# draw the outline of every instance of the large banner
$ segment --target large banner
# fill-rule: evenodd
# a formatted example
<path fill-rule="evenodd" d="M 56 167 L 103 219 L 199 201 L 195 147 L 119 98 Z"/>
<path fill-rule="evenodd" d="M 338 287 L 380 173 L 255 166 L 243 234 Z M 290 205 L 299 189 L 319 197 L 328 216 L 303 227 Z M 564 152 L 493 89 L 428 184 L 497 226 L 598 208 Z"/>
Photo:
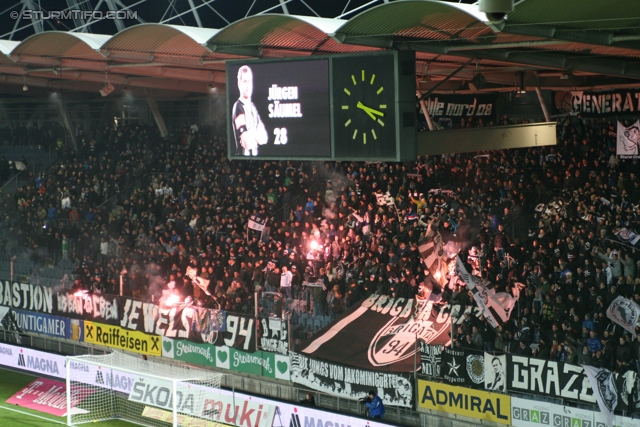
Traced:
<path fill-rule="evenodd" d="M 351 399 L 359 399 L 367 396 L 370 390 L 375 390 L 386 405 L 394 406 L 411 407 L 413 400 L 413 382 L 410 374 L 387 373 L 376 371 L 369 371 L 312 359 L 304 355 L 290 352 L 291 372 L 291 381 L 295 384 L 303 385 L 312 389 L 336 396 Z"/>
<path fill-rule="evenodd" d="M 62 337 L 64 327 L 64 338 L 76 339 L 74 333 L 76 329 L 80 330 L 79 321 L 89 321 L 151 335 L 164 336 L 177 339 L 186 339 L 192 342 L 234 347 L 239 350 L 251 352 L 256 351 L 256 323 L 254 317 L 227 313 L 221 310 L 207 309 L 181 303 L 168 306 L 164 304 L 159 305 L 130 298 L 103 294 L 93 294 L 81 291 L 55 290 L 50 287 L 5 281 L 0 281 L 0 306 L 14 309 L 21 313 L 29 311 L 29 316 L 21 318 L 27 332 L 43 333 L 55 336 Z M 271 330 L 261 343 L 261 348 L 285 354 L 288 350 L 287 330 Z M 53 319 L 62 319 L 63 324 L 54 325 Z"/>
<path fill-rule="evenodd" d="M 376 294 L 352 306 L 343 317 L 333 322 L 316 334 L 314 339 L 304 345 L 302 352 L 311 356 L 367 369 L 392 372 L 413 372 L 414 367 L 420 356 L 415 353 L 420 350 L 420 342 L 427 344 L 447 344 L 450 340 L 450 306 L 443 303 L 427 300 L 417 302 L 413 299 L 395 298 Z"/>
<path fill-rule="evenodd" d="M 555 109 L 554 114 L 580 114 L 584 117 L 599 117 L 609 115 L 620 115 L 633 114 L 640 111 L 640 90 L 636 89 L 622 89 L 613 91 L 597 92 L 573 91 L 566 91 L 556 92 L 554 96 Z"/>
<path fill-rule="evenodd" d="M 554 398 L 562 398 L 592 404 L 596 402 L 590 383 L 582 367 L 561 362 L 530 358 L 512 355 L 507 355 L 507 387 L 509 391 L 547 395 Z"/>
<path fill-rule="evenodd" d="M 184 362 L 223 369 L 270 378 L 290 381 L 290 367 L 288 355 L 282 355 L 259 351 L 251 353 L 241 351 L 227 346 L 219 347 L 204 343 L 194 343 L 183 340 L 178 340 L 162 337 L 162 356 Z"/>
<path fill-rule="evenodd" d="M 439 383 L 423 380 L 418 380 L 418 410 L 434 410 L 449 413 L 453 413 L 464 416 L 496 423 L 509 425 L 511 420 L 511 400 L 510 396 Z"/>

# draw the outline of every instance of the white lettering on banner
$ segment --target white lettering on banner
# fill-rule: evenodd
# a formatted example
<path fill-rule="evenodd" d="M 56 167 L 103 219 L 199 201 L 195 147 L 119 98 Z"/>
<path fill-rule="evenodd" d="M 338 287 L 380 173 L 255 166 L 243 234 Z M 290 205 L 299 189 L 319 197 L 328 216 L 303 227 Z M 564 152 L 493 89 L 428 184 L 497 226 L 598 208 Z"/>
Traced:
<path fill-rule="evenodd" d="M 521 390 L 541 394 L 594 403 L 596 399 L 593 395 L 591 386 L 581 367 L 565 363 L 560 365 L 556 362 L 517 356 L 512 356 L 511 361 L 512 376 L 509 390 Z M 560 366 L 564 367 L 560 373 Z"/>
<path fill-rule="evenodd" d="M 39 316 L 35 314 L 31 314 L 26 312 L 14 312 L 14 316 L 19 328 L 26 331 L 36 332 L 42 334 L 51 335 L 66 338 L 66 325 L 64 319 L 60 318 Z"/>
<path fill-rule="evenodd" d="M 124 304 L 123 311 L 123 316 L 120 322 L 120 326 L 124 328 L 174 338 L 188 339 L 190 333 L 191 321 L 189 316 L 193 317 L 193 308 L 186 307 L 161 308 L 154 304 L 150 303 L 144 303 L 135 300 L 127 299 Z M 142 324 L 139 323 L 142 317 Z"/>
<path fill-rule="evenodd" d="M 184 354 L 196 353 L 202 356 L 211 363 L 215 363 L 213 357 L 211 353 L 211 348 L 209 345 L 206 349 L 201 346 L 197 346 L 192 344 L 188 342 L 178 341 L 174 341 L 175 345 L 175 356 L 180 357 Z"/>
<path fill-rule="evenodd" d="M 254 319 L 242 317 L 234 315 L 227 315 L 226 322 L 226 331 L 231 334 L 231 338 L 225 338 L 224 341 L 226 346 L 234 347 L 236 342 L 240 337 L 244 337 L 244 341 L 243 350 L 248 351 L 253 338 L 252 338 L 254 330 Z"/>
<path fill-rule="evenodd" d="M 53 306 L 53 289 L 50 287 L 15 282 L 12 284 L 8 281 L 0 282 L 0 305 L 9 306 L 20 309 L 41 312 L 51 314 Z"/>
<path fill-rule="evenodd" d="M 220 390 L 216 390 L 188 383 L 178 383 L 176 393 L 177 399 L 176 406 L 179 413 L 242 427 L 271 427 L 276 411 L 276 406 L 272 404 L 264 404 L 251 400 L 230 396 Z M 173 410 L 173 395 L 172 382 L 150 378 L 137 378 L 133 385 L 128 400 L 169 410 Z"/>
<path fill-rule="evenodd" d="M 279 353 L 282 354 L 287 355 L 289 350 L 288 341 L 287 323 L 279 319 L 268 318 L 270 319 L 261 319 L 262 328 L 261 326 L 262 334 L 260 341 L 261 348 L 266 351 Z"/>
<path fill-rule="evenodd" d="M 268 358 L 264 358 L 260 356 L 252 354 L 245 354 L 238 352 L 234 352 L 234 358 L 233 367 L 238 368 L 242 364 L 251 364 L 260 366 L 269 373 L 273 373 L 273 369 Z"/>
<path fill-rule="evenodd" d="M 493 103 L 482 103 L 478 104 L 477 98 L 473 98 L 473 102 L 469 104 L 467 103 L 461 103 L 441 102 L 437 96 L 435 99 L 427 98 L 425 102 L 428 113 L 433 116 L 463 116 L 467 117 L 478 116 L 492 116 Z"/>
<path fill-rule="evenodd" d="M 62 313 L 75 314 L 83 317 L 88 316 L 94 320 L 101 319 L 109 321 L 118 319 L 118 306 L 116 298 L 108 299 L 100 295 L 93 295 L 85 293 L 77 294 L 73 294 L 60 292 L 57 296 L 58 306 L 58 311 Z"/>

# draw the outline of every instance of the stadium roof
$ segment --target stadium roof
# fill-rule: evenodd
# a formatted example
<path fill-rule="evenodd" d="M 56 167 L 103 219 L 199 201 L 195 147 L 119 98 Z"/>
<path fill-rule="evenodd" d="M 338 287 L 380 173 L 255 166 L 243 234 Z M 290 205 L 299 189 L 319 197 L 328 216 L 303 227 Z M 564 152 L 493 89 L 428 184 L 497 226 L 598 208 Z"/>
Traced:
<path fill-rule="evenodd" d="M 20 90 L 25 81 L 30 87 L 95 92 L 108 81 L 118 87 L 154 89 L 169 94 L 207 93 L 210 87 L 223 87 L 225 82 L 224 62 L 231 59 L 321 55 L 384 49 L 408 49 L 417 51 L 416 73 L 422 90 L 429 90 L 456 71 L 455 76 L 438 87 L 439 92 L 469 92 L 468 81 L 481 71 L 488 82 L 481 91 L 512 91 L 519 76 L 524 76 L 525 85 L 549 89 L 637 87 L 640 77 L 640 2 L 624 0 L 521 0 L 505 22 L 497 24 L 489 22 L 477 6 L 436 0 L 397 0 L 364 9 L 348 20 L 281 14 L 262 14 L 246 17 L 219 29 L 147 23 L 125 28 L 113 36 L 75 32 L 45 31 L 18 42 L 0 39 L 0 86 L 4 92 Z"/>

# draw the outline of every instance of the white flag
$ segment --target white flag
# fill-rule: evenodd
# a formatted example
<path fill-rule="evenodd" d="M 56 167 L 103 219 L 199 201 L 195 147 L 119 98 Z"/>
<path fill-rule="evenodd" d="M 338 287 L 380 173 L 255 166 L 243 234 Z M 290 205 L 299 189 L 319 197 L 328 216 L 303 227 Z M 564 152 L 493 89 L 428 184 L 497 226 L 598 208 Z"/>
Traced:
<path fill-rule="evenodd" d="M 608 318 L 625 329 L 630 332 L 635 336 L 636 334 L 636 327 L 640 313 L 640 306 L 633 301 L 620 296 L 618 296 L 610 305 L 607 309 L 606 313 Z"/>
<path fill-rule="evenodd" d="M 197 276 L 198 271 L 197 268 L 191 267 L 187 267 L 186 272 L 186 276 L 188 277 L 193 281 L 195 281 Z"/>
<path fill-rule="evenodd" d="M 265 229 L 266 219 L 261 218 L 255 215 L 252 215 L 249 220 L 248 223 L 248 228 L 257 231 L 261 232 Z"/>
<path fill-rule="evenodd" d="M 469 274 L 463 264 L 459 257 L 456 258 L 456 269 L 458 276 L 470 290 L 478 306 L 482 311 L 483 315 L 495 329 L 501 324 L 509 320 L 511 312 L 517 301 L 514 297 L 504 292 L 498 293 L 489 288 L 491 282 L 480 277 Z"/>
<path fill-rule="evenodd" d="M 394 198 L 391 196 L 390 192 L 387 191 L 387 192 L 383 194 L 379 194 L 375 193 L 375 194 L 377 201 L 377 205 L 380 206 L 391 206 L 395 204 Z"/>
<path fill-rule="evenodd" d="M 618 394 L 613 374 L 609 370 L 586 365 L 582 365 L 585 373 L 591 385 L 593 392 L 602 414 L 608 427 L 613 427 L 615 418 L 614 411 L 618 402 Z"/>

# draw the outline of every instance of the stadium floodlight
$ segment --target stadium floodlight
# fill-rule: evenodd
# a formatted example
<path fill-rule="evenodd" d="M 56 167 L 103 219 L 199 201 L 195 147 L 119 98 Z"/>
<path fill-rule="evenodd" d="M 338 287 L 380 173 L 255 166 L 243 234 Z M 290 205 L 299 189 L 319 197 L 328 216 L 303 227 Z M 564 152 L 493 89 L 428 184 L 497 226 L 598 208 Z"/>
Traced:
<path fill-rule="evenodd" d="M 118 352 L 100 355 L 69 356 L 66 361 L 67 385 L 67 426 L 113 419 L 121 419 L 135 424 L 149 426 L 184 426 L 196 423 L 227 423 L 223 417 L 230 418 L 233 425 L 239 413 L 235 410 L 241 403 L 246 408 L 249 404 L 235 397 L 235 393 L 219 389 L 223 374 L 203 369 L 199 369 L 183 365 L 173 365 Z M 275 407 L 268 412 L 275 414 Z M 256 412 L 262 413 L 256 404 Z"/>

